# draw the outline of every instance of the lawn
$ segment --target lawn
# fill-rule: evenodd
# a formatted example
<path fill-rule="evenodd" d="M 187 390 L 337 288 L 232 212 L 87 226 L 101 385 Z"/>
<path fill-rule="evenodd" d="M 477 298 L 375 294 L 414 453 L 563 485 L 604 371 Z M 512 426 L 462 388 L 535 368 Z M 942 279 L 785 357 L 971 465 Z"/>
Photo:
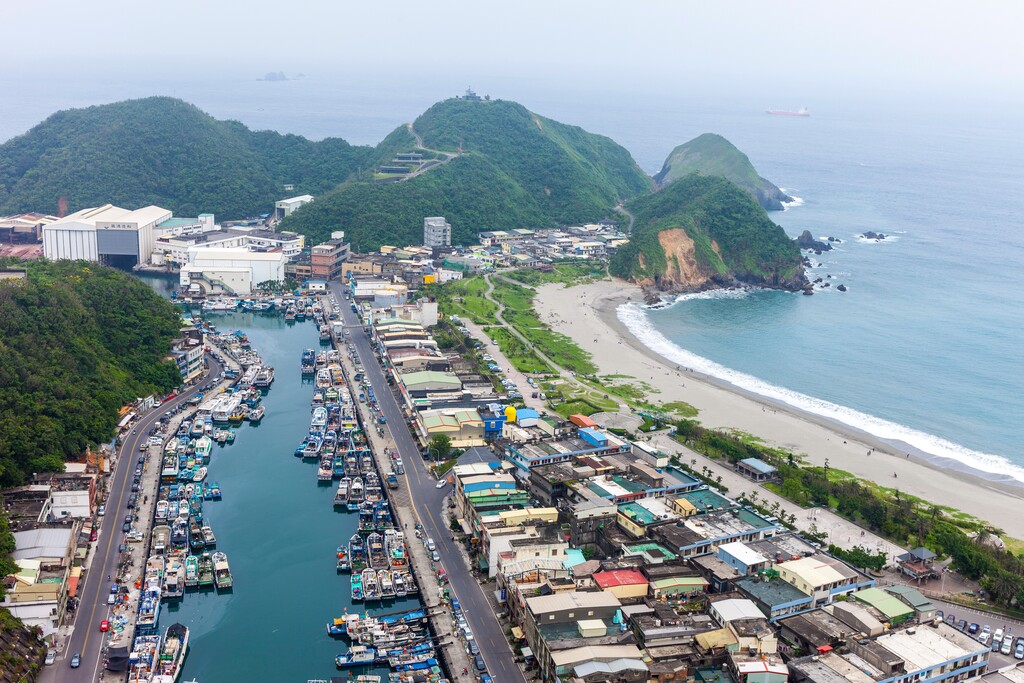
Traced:
<path fill-rule="evenodd" d="M 499 326 L 492 326 L 484 329 L 488 336 L 498 342 L 498 346 L 507 359 L 520 371 L 528 374 L 549 373 L 553 371 L 551 367 L 543 361 L 530 349 L 507 329 Z"/>

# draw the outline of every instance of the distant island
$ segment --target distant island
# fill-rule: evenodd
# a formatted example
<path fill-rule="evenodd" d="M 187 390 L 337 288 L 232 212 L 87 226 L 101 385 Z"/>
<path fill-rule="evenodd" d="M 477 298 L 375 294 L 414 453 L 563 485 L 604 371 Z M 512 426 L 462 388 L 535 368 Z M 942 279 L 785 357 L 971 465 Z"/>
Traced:
<path fill-rule="evenodd" d="M 263 81 L 284 81 L 289 80 L 286 75 L 282 72 L 269 72 L 262 77 L 256 80 Z"/>
<path fill-rule="evenodd" d="M 800 288 L 804 276 L 796 245 L 764 214 L 764 208 L 777 209 L 790 198 L 758 174 L 746 156 L 720 135 L 704 134 L 674 149 L 653 179 L 641 170 L 627 150 L 610 139 L 536 114 L 519 103 L 472 95 L 437 102 L 410 124 L 398 127 L 375 147 L 354 146 L 337 137 L 314 142 L 299 136 L 252 130 L 235 121 L 219 121 L 180 99 L 155 97 L 58 112 L 23 135 L 0 145 L 0 214 L 33 211 L 56 213 L 62 197 L 71 209 L 104 204 L 165 206 L 181 216 L 209 212 L 229 220 L 264 213 L 287 192 L 316 195 L 316 199 L 285 218 L 280 228 L 301 233 L 314 243 L 327 239 L 341 225 L 356 248 L 373 249 L 383 244 L 416 244 L 421 240 L 423 216 L 445 215 L 453 227 L 453 243 L 472 243 L 480 231 L 520 228 L 550 228 L 621 219 L 620 205 L 637 217 L 633 241 L 615 260 L 617 274 L 651 286 L 676 291 L 742 282 L 789 289 Z M 288 78 L 280 71 L 264 77 L 264 81 Z M 693 246 L 677 241 L 684 234 Z"/>

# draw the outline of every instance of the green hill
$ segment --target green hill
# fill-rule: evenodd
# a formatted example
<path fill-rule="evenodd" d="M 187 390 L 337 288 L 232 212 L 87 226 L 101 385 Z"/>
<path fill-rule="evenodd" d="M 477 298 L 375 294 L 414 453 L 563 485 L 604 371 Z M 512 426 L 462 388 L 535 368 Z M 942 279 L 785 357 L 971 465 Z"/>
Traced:
<path fill-rule="evenodd" d="M 768 210 L 780 210 L 784 208 L 782 202 L 791 201 L 790 197 L 769 181 L 759 176 L 748 157 L 725 138 L 717 134 L 705 133 L 673 150 L 665 161 L 662 169 L 654 178 L 659 185 L 664 185 L 695 172 L 705 175 L 715 175 L 724 177 L 752 194 L 761 206 Z"/>
<path fill-rule="evenodd" d="M 240 218 L 271 210 L 274 201 L 284 196 L 283 184 L 294 183 L 296 193 L 318 194 L 336 186 L 351 174 L 373 150 L 367 147 L 353 147 L 343 140 L 332 138 L 315 143 L 297 135 L 282 135 L 272 131 L 253 132 L 237 121 L 218 121 L 189 104 L 173 98 L 153 97 L 55 113 L 25 134 L 0 145 L 0 214 L 27 211 L 58 212 L 58 198 L 65 197 L 71 210 L 108 203 L 132 207 L 157 204 L 185 216 L 211 211 L 223 219 Z"/>
<path fill-rule="evenodd" d="M 459 155 L 441 166 L 401 182 L 350 181 L 293 213 L 281 228 L 303 232 L 315 241 L 328 236 L 331 230 L 344 227 L 353 243 L 362 249 L 391 244 L 421 243 L 423 216 L 444 215 L 453 226 L 453 242 L 469 243 L 480 231 L 518 227 L 537 228 L 599 220 L 609 215 L 611 208 L 621 200 L 647 193 L 652 184 L 625 149 L 607 138 L 535 115 L 517 103 L 499 100 L 482 102 L 451 99 L 436 103 L 413 123 L 414 130 L 422 137 L 424 147 Z M 381 143 L 373 158 L 377 164 L 386 163 L 398 151 L 410 151 L 416 142 L 405 127 L 398 128 Z"/>
<path fill-rule="evenodd" d="M 792 290 L 803 289 L 806 283 L 799 248 L 747 193 L 722 177 L 692 174 L 669 184 L 657 192 L 628 203 L 627 208 L 635 217 L 631 242 L 617 251 L 611 262 L 611 273 L 642 284 L 669 291 L 695 291 L 736 282 Z"/>
<path fill-rule="evenodd" d="M 181 382 L 175 363 L 165 361 L 171 339 L 179 330 L 180 312 L 138 279 L 118 270 L 80 261 L 12 263 L 28 271 L 28 282 L 0 280 L 0 441 L 0 488 L 21 484 L 31 472 L 61 471 L 64 458 L 81 455 L 86 445 L 109 441 L 114 435 L 120 406 L 138 397 L 173 388 Z M 0 259 L 0 267 L 11 267 L 12 261 Z"/>

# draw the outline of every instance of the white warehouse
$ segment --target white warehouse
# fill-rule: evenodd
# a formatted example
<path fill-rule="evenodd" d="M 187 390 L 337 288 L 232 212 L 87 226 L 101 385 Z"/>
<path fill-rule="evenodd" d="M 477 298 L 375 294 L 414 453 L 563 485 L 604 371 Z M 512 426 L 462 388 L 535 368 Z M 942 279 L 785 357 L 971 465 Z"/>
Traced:
<path fill-rule="evenodd" d="M 259 252 L 240 247 L 231 248 L 199 247 L 189 247 L 189 262 L 181 268 L 179 281 L 181 286 L 197 293 L 201 291 L 206 294 L 225 293 L 239 295 L 250 295 L 258 284 L 269 280 L 276 281 L 285 281 L 284 266 L 288 259 L 282 251 Z"/>
<path fill-rule="evenodd" d="M 154 227 L 172 217 L 171 211 L 152 205 L 134 211 L 107 204 L 101 206 L 78 211 L 43 227 L 43 241 L 44 255 L 51 260 L 81 259 L 125 267 L 131 267 L 148 261 L 154 246 Z"/>

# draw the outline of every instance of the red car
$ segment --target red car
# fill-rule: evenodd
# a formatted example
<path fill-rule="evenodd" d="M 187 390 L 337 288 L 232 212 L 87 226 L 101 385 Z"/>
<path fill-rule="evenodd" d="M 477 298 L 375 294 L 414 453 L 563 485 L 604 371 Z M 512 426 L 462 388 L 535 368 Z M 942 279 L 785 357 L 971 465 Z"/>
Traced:
<path fill-rule="evenodd" d="M 101 632 L 105 632 L 109 631 L 110 625 L 108 620 L 105 619 L 100 622 L 99 629 Z"/>

